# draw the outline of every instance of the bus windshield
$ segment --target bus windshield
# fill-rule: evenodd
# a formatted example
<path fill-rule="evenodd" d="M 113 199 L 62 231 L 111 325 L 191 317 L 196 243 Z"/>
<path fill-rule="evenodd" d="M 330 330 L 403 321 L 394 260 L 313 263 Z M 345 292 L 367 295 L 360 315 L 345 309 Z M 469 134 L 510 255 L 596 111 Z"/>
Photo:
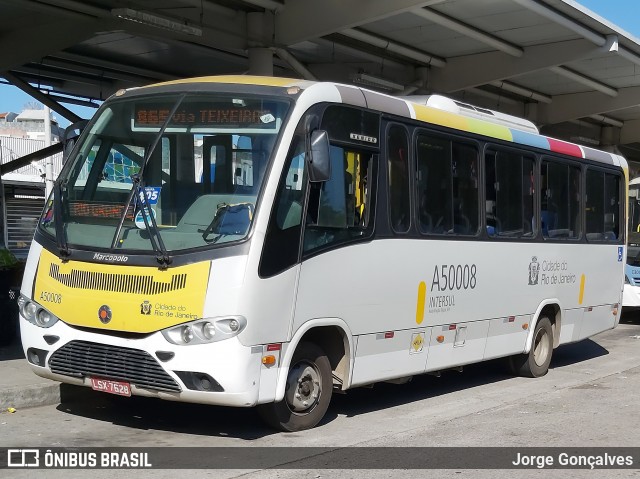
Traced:
<path fill-rule="evenodd" d="M 97 114 L 60 177 L 40 222 L 40 230 L 64 245 L 119 250 L 159 251 L 168 252 L 221 244 L 243 239 L 248 234 L 257 197 L 263 183 L 265 170 L 289 107 L 290 102 L 266 97 L 199 93 L 185 95 L 171 94 L 125 98 L 106 103 Z"/>

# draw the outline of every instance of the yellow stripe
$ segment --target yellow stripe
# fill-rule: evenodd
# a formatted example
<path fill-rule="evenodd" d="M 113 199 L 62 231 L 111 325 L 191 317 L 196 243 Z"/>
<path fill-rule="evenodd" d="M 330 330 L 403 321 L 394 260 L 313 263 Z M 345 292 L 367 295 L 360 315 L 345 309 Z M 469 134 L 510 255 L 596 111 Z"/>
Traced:
<path fill-rule="evenodd" d="M 426 122 L 491 137 L 502 139 L 508 141 L 513 141 L 513 136 L 510 129 L 504 126 L 473 118 L 468 118 L 452 113 L 421 105 L 411 104 L 415 112 L 416 119 Z"/>
<path fill-rule="evenodd" d="M 478 134 L 508 141 L 513 141 L 513 137 L 510 129 L 504 126 L 490 123 L 489 122 L 470 118 L 469 121 L 469 131 Z"/>
<path fill-rule="evenodd" d="M 584 292 L 586 277 L 583 273 L 581 276 L 580 288 L 578 301 L 581 306 L 583 302 Z"/>
<path fill-rule="evenodd" d="M 458 115 L 440 110 L 430 107 L 415 104 L 411 104 L 415 111 L 416 119 L 426 122 L 464 131 L 469 131 L 469 127 L 467 119 Z"/>
<path fill-rule="evenodd" d="M 210 76 L 190 78 L 181 79 L 150 85 L 146 85 L 149 87 L 171 85 L 199 83 L 228 83 L 253 85 L 286 87 L 295 85 L 301 83 L 303 80 L 287 78 L 281 78 L 262 76 L 240 75 L 222 75 L 220 76 Z"/>
<path fill-rule="evenodd" d="M 424 310 L 426 298 L 426 283 L 423 281 L 419 283 L 418 290 L 417 301 L 416 318 L 416 322 L 419 326 L 423 322 L 424 318 Z"/>

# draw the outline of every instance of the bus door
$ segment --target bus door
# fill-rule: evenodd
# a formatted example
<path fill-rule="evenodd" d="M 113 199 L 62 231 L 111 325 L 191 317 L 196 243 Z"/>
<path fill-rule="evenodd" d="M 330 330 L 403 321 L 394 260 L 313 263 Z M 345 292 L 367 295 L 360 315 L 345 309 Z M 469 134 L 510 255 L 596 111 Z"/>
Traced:
<path fill-rule="evenodd" d="M 211 193 L 212 191 L 218 193 L 232 193 L 232 135 L 215 135 L 203 137 L 203 150 L 202 181 L 204 193 Z"/>

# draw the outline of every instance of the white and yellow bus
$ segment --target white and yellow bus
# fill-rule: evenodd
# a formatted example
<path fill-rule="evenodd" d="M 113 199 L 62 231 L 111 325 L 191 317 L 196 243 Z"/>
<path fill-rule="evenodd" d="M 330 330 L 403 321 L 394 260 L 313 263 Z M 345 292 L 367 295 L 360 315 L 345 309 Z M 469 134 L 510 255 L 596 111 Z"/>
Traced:
<path fill-rule="evenodd" d="M 27 360 L 36 375 L 115 394 L 148 396 L 178 401 L 258 408 L 268 423 L 289 432 L 315 426 L 325 414 L 333 392 L 384 381 L 401 382 L 415 375 L 506 356 L 516 374 L 534 377 L 546 374 L 554 348 L 617 326 L 625 261 L 627 163 L 619 156 L 541 136 L 531 123 L 439 97 L 403 99 L 348 85 L 245 76 L 189 79 L 118 92 L 100 107 L 71 152 L 44 211 L 30 251 L 21 292 L 21 334 Z"/>

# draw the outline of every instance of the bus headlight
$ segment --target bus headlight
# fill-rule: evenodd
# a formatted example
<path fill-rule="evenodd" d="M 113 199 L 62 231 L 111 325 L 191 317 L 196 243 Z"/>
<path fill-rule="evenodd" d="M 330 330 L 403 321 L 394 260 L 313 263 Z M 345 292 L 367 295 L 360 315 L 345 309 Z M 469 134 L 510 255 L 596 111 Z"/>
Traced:
<path fill-rule="evenodd" d="M 21 294 L 18 299 L 18 303 L 20 314 L 29 322 L 39 327 L 48 328 L 54 325 L 59 319 L 59 318 L 35 302 L 30 300 Z"/>
<path fill-rule="evenodd" d="M 194 338 L 193 329 L 191 326 L 183 326 L 181 329 L 181 338 L 184 343 L 190 343 L 193 339 Z"/>
<path fill-rule="evenodd" d="M 186 345 L 210 343 L 228 339 L 237 335 L 246 327 L 247 322 L 245 318 L 241 316 L 228 316 L 226 317 L 206 318 L 165 329 L 162 333 L 166 340 L 173 344 L 180 345 Z"/>
<path fill-rule="evenodd" d="M 39 309 L 37 313 L 36 314 L 36 324 L 42 327 L 48 327 L 51 323 L 55 321 L 55 316 L 43 309 Z"/>
<path fill-rule="evenodd" d="M 202 330 L 203 336 L 208 340 L 212 340 L 215 335 L 216 332 L 215 327 L 213 323 L 207 321 L 202 324 Z"/>

